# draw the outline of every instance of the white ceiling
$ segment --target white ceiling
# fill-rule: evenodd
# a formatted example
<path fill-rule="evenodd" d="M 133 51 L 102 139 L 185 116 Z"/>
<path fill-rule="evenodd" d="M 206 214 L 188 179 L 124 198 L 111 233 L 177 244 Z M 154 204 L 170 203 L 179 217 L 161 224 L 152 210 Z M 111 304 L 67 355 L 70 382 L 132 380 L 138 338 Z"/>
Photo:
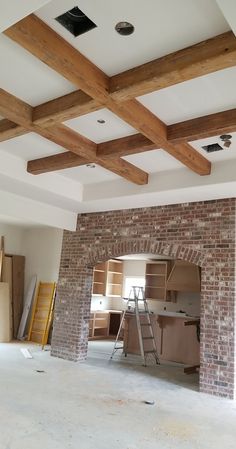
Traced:
<path fill-rule="evenodd" d="M 236 67 L 223 70 L 166 88 L 156 92 L 139 97 L 139 101 L 167 124 L 171 124 L 206 115 L 213 113 L 235 108 L 236 104 L 236 91 L 235 87 L 236 71 Z"/>
<path fill-rule="evenodd" d="M 1 13 L 0 20 L 0 32 L 4 31 L 4 30 L 20 20 L 29 14 L 33 12 L 44 5 L 51 0 L 9 0 L 0 0 L 0 9 Z"/>
<path fill-rule="evenodd" d="M 72 45 L 83 53 L 96 65 L 109 75 L 112 75 L 162 56 L 185 47 L 199 42 L 228 30 L 229 26 L 221 13 L 219 8 L 214 0 L 150 0 L 146 1 L 140 0 L 121 0 L 117 1 L 105 0 L 77 0 L 54 0 L 39 10 L 36 14 L 59 34 L 69 41 Z M 76 39 L 58 23 L 54 19 L 77 5 L 98 27 Z M 119 35 L 114 29 L 115 24 L 123 20 L 131 22 L 135 27 L 135 33 L 127 38 Z"/>
<path fill-rule="evenodd" d="M 59 153 L 64 149 L 31 132 L 23 136 L 0 143 L 0 196 L 2 200 L 0 210 L 0 219 L 27 220 L 54 225 L 57 217 L 59 227 L 71 229 L 75 226 L 76 213 L 173 203 L 235 196 L 236 186 L 236 133 L 232 134 L 232 146 L 218 153 L 206 154 L 201 147 L 210 143 L 220 142 L 219 136 L 194 142 L 192 146 L 212 162 L 212 175 L 205 177 L 200 177 L 186 168 L 162 149 L 125 157 L 126 160 L 150 174 L 149 185 L 137 186 L 98 166 L 91 168 L 84 166 L 36 176 L 26 173 L 26 161 Z M 236 6 L 233 0 L 151 0 L 145 2 L 138 0 L 121 0 L 115 3 L 108 0 L 80 0 L 76 1 L 66 0 L 0 1 L 0 31 L 33 11 L 107 74 L 112 75 L 227 31 L 231 26 L 236 31 Z M 230 68 L 158 91 L 138 98 L 144 105 L 165 122 L 169 124 L 236 107 L 236 92 L 235 88 L 236 68 Z M 1 59 L 0 82 L 1 87 L 34 106 L 73 91 L 77 88 L 2 34 L 0 38 L 0 51 Z M 110 140 L 137 133 L 134 129 L 106 109 L 103 109 L 69 121 L 65 124 L 96 143 Z M 76 6 L 82 9 L 98 26 L 87 34 L 75 38 L 54 20 L 56 16 Z M 135 25 L 135 33 L 128 37 L 119 36 L 114 30 L 115 23 L 126 19 Z M 105 124 L 98 124 L 97 119 L 105 119 Z M 17 206 L 22 201 L 22 212 Z"/>
<path fill-rule="evenodd" d="M 123 137 L 128 135 L 135 134 L 137 131 L 110 111 L 106 109 L 102 109 L 65 122 L 65 124 L 81 134 L 85 136 L 96 143 L 100 143 L 106 141 Z M 96 121 L 101 119 L 106 121 L 102 125 Z"/>

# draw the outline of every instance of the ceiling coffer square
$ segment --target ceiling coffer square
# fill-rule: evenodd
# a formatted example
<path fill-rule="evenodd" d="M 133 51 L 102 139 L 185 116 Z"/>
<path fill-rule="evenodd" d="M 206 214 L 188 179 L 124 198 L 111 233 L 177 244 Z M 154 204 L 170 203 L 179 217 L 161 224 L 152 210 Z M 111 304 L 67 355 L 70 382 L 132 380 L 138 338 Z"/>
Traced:
<path fill-rule="evenodd" d="M 78 7 L 75 7 L 70 10 L 55 18 L 56 22 L 57 21 L 74 36 L 76 37 L 85 33 L 97 27 L 97 25 L 84 14 Z"/>

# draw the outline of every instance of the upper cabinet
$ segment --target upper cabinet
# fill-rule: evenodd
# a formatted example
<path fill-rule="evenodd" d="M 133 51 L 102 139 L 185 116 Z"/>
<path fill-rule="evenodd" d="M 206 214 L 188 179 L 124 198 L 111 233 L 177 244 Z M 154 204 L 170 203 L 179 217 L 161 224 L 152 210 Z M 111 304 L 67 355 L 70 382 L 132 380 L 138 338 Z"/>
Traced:
<path fill-rule="evenodd" d="M 123 261 L 113 259 L 108 261 L 107 268 L 107 284 L 106 295 L 108 296 L 117 297 L 121 297 L 122 295 L 123 283 Z"/>
<path fill-rule="evenodd" d="M 106 291 L 106 287 L 107 269 L 107 262 L 103 262 L 95 266 L 93 272 L 93 285 L 92 294 L 95 295 L 105 295 Z"/>
<path fill-rule="evenodd" d="M 123 262 L 119 260 L 115 259 L 111 259 L 106 262 L 98 264 L 94 267 L 93 276 L 93 288 L 92 295 L 104 295 L 112 297 L 122 297 L 123 281 Z"/>
<path fill-rule="evenodd" d="M 156 262 L 151 262 L 146 264 L 145 284 L 145 295 L 146 299 L 166 301 L 167 297 L 167 293 L 166 286 L 167 280 L 170 270 L 170 261 L 158 261 Z"/>
<path fill-rule="evenodd" d="M 167 289 L 172 291 L 193 292 L 200 292 L 201 289 L 200 270 L 199 266 L 185 261 L 179 260 L 175 260 L 173 267 L 167 281 Z"/>

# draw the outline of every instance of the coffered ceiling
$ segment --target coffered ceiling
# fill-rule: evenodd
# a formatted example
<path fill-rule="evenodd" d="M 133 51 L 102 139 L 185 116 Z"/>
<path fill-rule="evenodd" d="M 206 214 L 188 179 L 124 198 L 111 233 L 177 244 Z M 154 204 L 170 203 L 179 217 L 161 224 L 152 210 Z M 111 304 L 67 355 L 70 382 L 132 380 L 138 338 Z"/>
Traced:
<path fill-rule="evenodd" d="M 164 2 L 160 0 L 122 0 L 118 2 L 87 0 L 78 0 L 77 4 L 69 0 L 45 1 L 28 1 L 19 2 L 0 2 L 1 9 L 5 8 L 0 20 L 0 53 L 1 57 L 0 86 L 0 191 L 3 199 L 1 214 L 9 216 L 9 194 L 12 202 L 12 220 L 33 219 L 32 205 L 42 211 L 41 222 L 38 214 L 35 221 L 53 225 L 57 215 L 59 227 L 74 229 L 77 212 L 88 212 L 219 198 L 235 196 L 236 178 L 236 98 L 235 87 L 236 65 L 236 9 L 230 0 L 168 0 Z M 77 5 L 98 27 L 75 38 L 54 19 Z M 120 36 L 115 30 L 116 23 L 123 20 L 133 23 L 135 30 L 131 36 Z M 201 147 L 217 143 L 223 148 L 219 152 L 208 153 Z M 231 145 L 226 147 L 220 135 L 231 134 Z M 21 211 L 13 205 L 20 201 L 24 206 Z"/>

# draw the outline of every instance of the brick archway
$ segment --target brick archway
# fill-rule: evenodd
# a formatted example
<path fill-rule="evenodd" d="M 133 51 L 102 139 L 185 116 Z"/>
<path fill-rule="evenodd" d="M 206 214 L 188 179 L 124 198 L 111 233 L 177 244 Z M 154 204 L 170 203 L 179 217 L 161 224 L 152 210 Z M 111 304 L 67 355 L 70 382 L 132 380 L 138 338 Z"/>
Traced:
<path fill-rule="evenodd" d="M 234 398 L 235 378 L 235 222 L 236 203 L 235 199 L 230 199 L 201 203 L 196 203 L 88 214 L 78 215 L 78 223 L 76 232 L 65 231 L 64 234 L 52 340 L 52 355 L 75 361 L 85 360 L 87 352 L 87 343 L 92 283 L 93 266 L 98 262 L 128 254 L 148 253 L 180 259 L 194 263 L 202 267 L 201 286 L 201 363 L 200 390 L 205 392 L 230 398 Z"/>
<path fill-rule="evenodd" d="M 137 238 L 135 239 L 127 240 L 105 245 L 99 245 L 90 249 L 84 260 L 85 264 L 92 267 L 99 262 L 105 261 L 111 258 L 114 258 L 126 255 L 147 253 L 155 255 L 159 255 L 165 257 L 170 257 L 174 259 L 180 259 L 203 267 L 204 265 L 205 254 L 195 250 L 190 247 L 179 244 L 171 244 L 167 242 L 160 241 L 156 238 L 150 239 L 143 239 Z"/>

